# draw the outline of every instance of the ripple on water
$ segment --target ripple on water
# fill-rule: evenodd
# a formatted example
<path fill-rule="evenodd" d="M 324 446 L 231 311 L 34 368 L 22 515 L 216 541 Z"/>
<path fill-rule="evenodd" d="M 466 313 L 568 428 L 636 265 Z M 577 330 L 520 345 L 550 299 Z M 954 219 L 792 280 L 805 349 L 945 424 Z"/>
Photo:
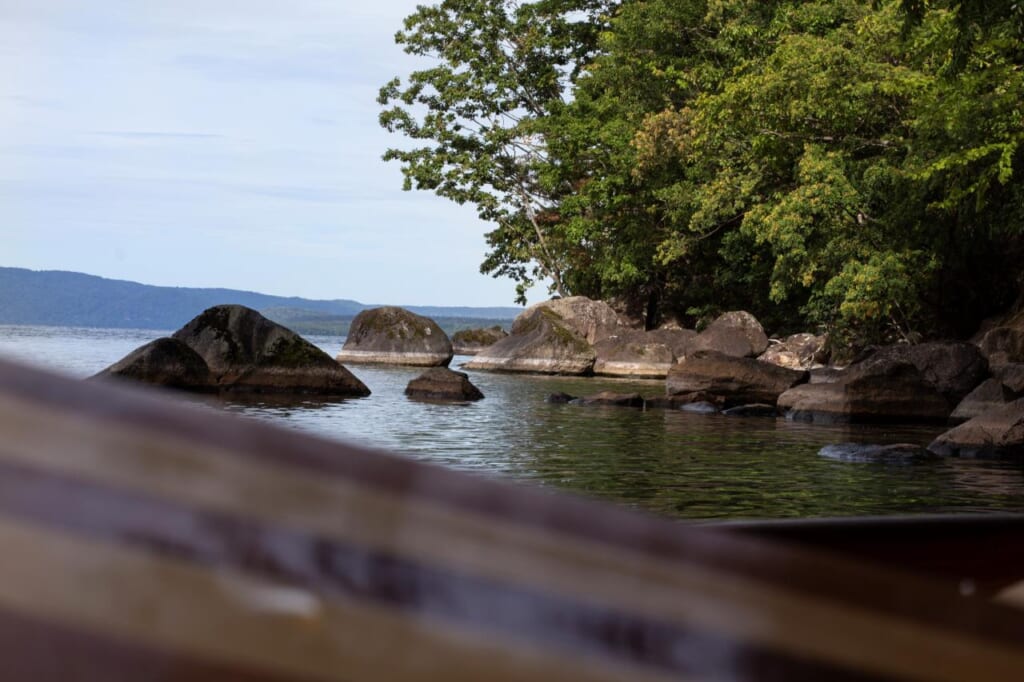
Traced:
<path fill-rule="evenodd" d="M 945 460 L 902 465 L 830 461 L 817 455 L 822 446 L 844 442 L 927 444 L 942 428 L 931 427 L 823 426 L 769 418 L 690 414 L 684 412 L 546 404 L 543 398 L 559 390 L 579 396 L 605 390 L 658 395 L 664 391 L 664 382 L 517 376 L 470 372 L 471 378 L 487 398 L 467 405 L 411 401 L 404 396 L 405 385 L 423 370 L 351 365 L 350 369 L 374 391 L 370 398 L 342 400 L 204 402 L 213 407 L 328 437 L 402 453 L 407 456 L 489 476 L 501 476 L 566 489 L 673 516 L 697 518 L 774 517 L 1014 510 L 1024 509 L 1024 474 L 1019 463 L 976 460 Z M 86 377 L 164 332 L 129 330 L 93 330 L 35 327 L 0 327 L 0 354 Z M 341 348 L 342 338 L 309 337 L 332 356 Z"/>

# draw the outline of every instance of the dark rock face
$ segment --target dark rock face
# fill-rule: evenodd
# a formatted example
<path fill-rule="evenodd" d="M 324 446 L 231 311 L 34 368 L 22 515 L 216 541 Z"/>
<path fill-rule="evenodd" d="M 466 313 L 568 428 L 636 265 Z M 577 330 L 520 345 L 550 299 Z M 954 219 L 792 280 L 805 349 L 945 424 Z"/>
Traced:
<path fill-rule="evenodd" d="M 692 351 L 707 350 L 714 350 L 729 356 L 754 358 L 765 352 L 769 345 L 768 338 L 758 320 L 752 315 L 744 311 L 733 311 L 722 314 L 703 331 L 694 338 L 691 344 Z"/>
<path fill-rule="evenodd" d="M 843 443 L 824 447 L 818 452 L 819 456 L 829 459 L 846 462 L 867 463 L 905 464 L 911 464 L 936 458 L 936 456 L 921 446 L 907 443 L 883 445 L 851 443 Z"/>
<path fill-rule="evenodd" d="M 467 374 L 454 371 L 444 367 L 435 367 L 429 369 L 421 375 L 409 382 L 404 394 L 411 398 L 431 400 L 474 401 L 485 398 L 483 393 L 474 385 L 470 382 Z"/>
<path fill-rule="evenodd" d="M 399 307 L 387 306 L 360 312 L 353 320 L 344 347 L 336 358 L 340 362 L 407 365 L 416 366 L 448 366 L 453 356 L 452 344 L 445 332 L 432 320 Z"/>
<path fill-rule="evenodd" d="M 990 410 L 1001 408 L 1014 399 L 1014 394 L 998 378 L 992 378 L 985 381 L 977 387 L 961 401 L 950 416 L 950 420 L 956 422 L 963 422 Z"/>
<path fill-rule="evenodd" d="M 625 394 L 607 391 L 603 391 L 594 395 L 584 397 L 572 401 L 572 403 L 587 406 L 607 406 L 622 407 L 643 408 L 645 405 L 645 399 L 638 393 Z"/>
<path fill-rule="evenodd" d="M 464 365 L 467 369 L 548 374 L 582 375 L 591 374 L 596 356 L 589 343 L 550 306 L 545 304 L 531 307 L 517 317 L 513 324 L 511 334 L 482 351 Z"/>
<path fill-rule="evenodd" d="M 1012 363 L 999 366 L 993 369 L 993 375 L 1012 393 L 1014 398 L 1024 396 L 1024 364 L 1018 363 Z"/>
<path fill-rule="evenodd" d="M 123 378 L 161 386 L 198 391 L 216 391 L 216 382 L 203 358 L 183 342 L 172 338 L 159 338 L 133 351 L 124 358 L 97 374 L 94 378 Z"/>
<path fill-rule="evenodd" d="M 948 431 L 936 438 L 928 447 L 931 452 L 943 456 L 988 457 L 997 457 L 1020 458 L 1024 457 L 1024 397 L 1000 408 L 987 411 Z"/>
<path fill-rule="evenodd" d="M 268 320 L 254 310 L 238 305 L 224 305 L 208 309 L 187 324 L 170 338 L 149 344 L 102 372 L 97 376 L 131 376 L 131 372 L 144 374 L 151 383 L 200 390 L 286 394 L 305 394 L 351 396 L 369 396 L 369 389 L 346 369 L 319 349 L 289 330 Z M 207 378 L 201 385 L 194 383 L 204 371 Z M 118 369 L 123 364 L 135 370 Z"/>
<path fill-rule="evenodd" d="M 496 325 L 489 328 L 479 328 L 456 331 L 451 338 L 454 355 L 475 355 L 485 348 L 508 336 L 507 332 L 500 326 Z"/>
<path fill-rule="evenodd" d="M 1024 363 L 1024 328 L 1005 326 L 993 328 L 985 334 L 980 343 L 980 348 L 992 367 L 1009 363 Z"/>
<path fill-rule="evenodd" d="M 849 367 L 836 382 L 808 384 L 794 387 L 780 395 L 776 405 L 791 419 L 825 423 L 850 422 L 894 422 L 898 421 L 939 422 L 946 420 L 951 411 L 951 406 L 944 396 L 922 376 L 921 372 L 912 363 L 893 360 L 879 361 Z"/>
<path fill-rule="evenodd" d="M 858 364 L 862 371 L 876 365 L 884 366 L 897 362 L 909 362 L 917 368 L 925 381 L 934 387 L 953 405 L 957 403 L 988 377 L 989 373 L 988 363 L 976 345 L 963 342 L 934 342 L 910 346 L 898 345 L 883 347 Z"/>
<path fill-rule="evenodd" d="M 793 334 L 781 342 L 771 341 L 767 350 L 758 357 L 759 360 L 791 369 L 805 370 L 821 367 L 825 357 L 824 349 L 826 338 L 807 333 Z"/>
<path fill-rule="evenodd" d="M 665 384 L 668 395 L 707 394 L 717 397 L 725 407 L 755 403 L 774 403 L 784 391 L 807 380 L 807 372 L 788 369 L 753 359 L 730 356 L 720 352 L 704 350 L 692 353 L 672 367 Z"/>

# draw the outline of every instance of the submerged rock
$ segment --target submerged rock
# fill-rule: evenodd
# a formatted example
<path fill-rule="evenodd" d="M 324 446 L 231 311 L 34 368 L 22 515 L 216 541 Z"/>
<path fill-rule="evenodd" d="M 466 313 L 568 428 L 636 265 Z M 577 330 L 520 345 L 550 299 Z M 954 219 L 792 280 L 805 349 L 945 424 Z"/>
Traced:
<path fill-rule="evenodd" d="M 548 395 L 545 399 L 545 402 L 551 404 L 568 404 L 578 399 L 578 397 L 564 392 L 557 392 Z"/>
<path fill-rule="evenodd" d="M 461 330 L 454 333 L 451 338 L 454 355 L 474 355 L 509 335 L 499 324 L 488 328 L 478 328 Z"/>
<path fill-rule="evenodd" d="M 477 387 L 470 382 L 467 374 L 454 371 L 444 367 L 435 367 L 429 369 L 418 377 L 409 382 L 405 390 L 405 395 L 411 398 L 433 400 L 472 401 L 483 399 L 484 395 Z"/>
<path fill-rule="evenodd" d="M 645 406 L 645 400 L 640 394 L 636 393 L 625 394 L 607 391 L 604 391 L 593 395 L 580 398 L 572 401 L 572 404 L 577 404 L 587 406 L 608 406 L 642 408 Z"/>
<path fill-rule="evenodd" d="M 756 403 L 754 404 L 742 405 L 723 410 L 722 414 L 728 416 L 759 417 L 771 417 L 773 418 L 778 416 L 778 410 L 774 404 Z"/>
<path fill-rule="evenodd" d="M 452 344 L 445 332 L 432 320 L 399 307 L 387 306 L 360 312 L 352 321 L 346 341 L 337 358 L 338 362 L 424 366 L 448 366 L 453 356 Z"/>
<path fill-rule="evenodd" d="M 347 396 L 370 395 L 369 389 L 345 368 L 321 350 L 288 329 L 263 317 L 260 313 L 240 305 L 222 305 L 208 309 L 189 322 L 169 339 L 161 339 L 135 351 L 124 359 L 97 375 L 137 378 L 153 383 L 187 389 L 278 394 L 305 394 Z"/>
<path fill-rule="evenodd" d="M 910 464 L 935 459 L 936 456 L 920 445 L 903 443 L 886 445 L 851 443 L 842 443 L 823 447 L 817 454 L 822 457 L 839 461 L 850 462 L 899 464 Z"/>
<path fill-rule="evenodd" d="M 679 406 L 680 411 L 697 414 L 716 414 L 720 412 L 720 410 L 718 406 L 708 401 L 696 401 Z"/>

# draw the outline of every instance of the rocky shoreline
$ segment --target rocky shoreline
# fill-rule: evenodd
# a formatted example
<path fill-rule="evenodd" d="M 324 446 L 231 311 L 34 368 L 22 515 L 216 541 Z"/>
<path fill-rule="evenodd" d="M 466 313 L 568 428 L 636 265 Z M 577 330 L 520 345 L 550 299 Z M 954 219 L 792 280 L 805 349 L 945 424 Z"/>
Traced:
<path fill-rule="evenodd" d="M 351 334 L 335 361 L 290 331 L 241 306 L 218 306 L 204 312 L 171 337 L 149 343 L 97 375 L 131 379 L 193 391 L 329 394 L 354 397 L 370 393 L 340 362 L 434 367 L 409 385 L 407 396 L 420 399 L 470 401 L 483 397 L 464 373 L 446 370 L 456 350 L 475 354 L 461 366 L 466 370 L 665 380 L 665 393 L 659 396 L 602 393 L 591 396 L 550 396 L 548 402 L 779 417 L 816 423 L 913 422 L 958 425 L 938 438 L 928 449 L 937 455 L 1024 457 L 1024 313 L 993 323 L 973 340 L 877 347 L 847 367 L 828 366 L 824 337 L 804 333 L 771 340 L 757 319 L 745 311 L 726 312 L 700 331 L 669 327 L 646 331 L 632 327 L 605 302 L 570 296 L 527 307 L 513 322 L 510 334 L 499 328 L 459 331 L 456 344 L 431 320 L 394 306 L 364 311 L 353 321 Z"/>

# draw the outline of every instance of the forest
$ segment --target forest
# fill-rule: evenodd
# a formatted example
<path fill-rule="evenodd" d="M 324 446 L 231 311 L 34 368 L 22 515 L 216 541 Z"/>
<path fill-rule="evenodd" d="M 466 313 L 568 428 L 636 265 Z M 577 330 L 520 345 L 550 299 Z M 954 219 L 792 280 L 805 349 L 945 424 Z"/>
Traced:
<path fill-rule="evenodd" d="M 830 0 L 788 1 L 742 0 L 442 0 L 407 17 L 395 40 L 423 66 L 380 88 L 381 125 L 397 135 L 385 158 L 401 164 L 406 189 L 424 190 L 473 207 L 490 228 L 481 272 L 512 278 L 519 303 L 536 282 L 550 283 L 552 293 L 606 299 L 655 327 L 670 318 L 692 326 L 723 310 L 749 309 L 773 332 L 823 331 L 843 347 L 970 335 L 982 319 L 1010 306 L 1021 292 L 1024 240 L 1024 3 L 1008 0 Z"/>

